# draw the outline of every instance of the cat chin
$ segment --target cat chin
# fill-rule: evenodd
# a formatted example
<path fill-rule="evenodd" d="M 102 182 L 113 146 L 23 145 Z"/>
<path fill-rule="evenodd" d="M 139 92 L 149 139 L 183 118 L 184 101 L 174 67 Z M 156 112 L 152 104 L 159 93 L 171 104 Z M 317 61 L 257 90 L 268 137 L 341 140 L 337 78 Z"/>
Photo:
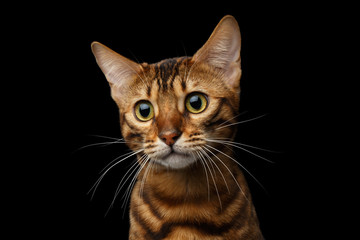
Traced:
<path fill-rule="evenodd" d="M 176 153 L 174 152 L 162 159 L 155 159 L 154 161 L 158 164 L 163 166 L 167 168 L 176 169 L 182 169 L 187 167 L 196 162 L 196 158 L 190 155 L 180 154 L 182 153 Z"/>

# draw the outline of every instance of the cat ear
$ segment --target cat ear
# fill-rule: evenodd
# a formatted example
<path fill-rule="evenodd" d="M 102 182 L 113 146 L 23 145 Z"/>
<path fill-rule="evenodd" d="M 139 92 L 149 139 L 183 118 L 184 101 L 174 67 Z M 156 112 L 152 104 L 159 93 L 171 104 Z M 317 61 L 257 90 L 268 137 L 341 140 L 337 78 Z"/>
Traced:
<path fill-rule="evenodd" d="M 218 24 L 208 40 L 203 47 L 199 49 L 193 57 L 194 62 L 204 62 L 214 67 L 219 68 L 225 73 L 226 80 L 227 84 L 233 88 L 238 88 L 240 84 L 241 71 L 240 60 L 240 55 L 241 41 L 240 30 L 237 22 L 233 16 L 227 15 Z"/>
<path fill-rule="evenodd" d="M 137 75 L 141 70 L 141 66 L 138 64 L 124 57 L 102 44 L 98 42 L 93 42 L 91 45 L 92 51 L 96 59 L 97 63 L 106 77 L 106 78 L 110 84 L 114 84 L 118 86 L 121 86 L 129 80 L 133 79 L 133 77 Z"/>

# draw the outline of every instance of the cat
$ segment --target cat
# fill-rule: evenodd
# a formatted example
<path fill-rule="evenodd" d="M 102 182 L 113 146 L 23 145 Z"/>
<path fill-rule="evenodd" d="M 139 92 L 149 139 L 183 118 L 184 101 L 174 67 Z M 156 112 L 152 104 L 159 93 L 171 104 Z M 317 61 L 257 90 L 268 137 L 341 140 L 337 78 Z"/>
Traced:
<path fill-rule="evenodd" d="M 136 63 L 122 56 L 98 42 L 93 42 L 91 46 L 97 63 L 111 86 L 111 95 L 119 108 L 121 131 L 127 145 L 136 155 L 141 167 L 131 195 L 130 208 L 130 225 L 129 240 L 174 239 L 212 239 L 216 240 L 255 239 L 263 239 L 256 213 L 244 175 L 238 166 L 231 147 L 220 143 L 225 139 L 232 141 L 236 134 L 235 120 L 239 113 L 241 67 L 240 58 L 241 39 L 239 26 L 234 17 L 227 15 L 219 23 L 205 44 L 191 57 L 182 57 L 167 59 L 154 64 Z"/>

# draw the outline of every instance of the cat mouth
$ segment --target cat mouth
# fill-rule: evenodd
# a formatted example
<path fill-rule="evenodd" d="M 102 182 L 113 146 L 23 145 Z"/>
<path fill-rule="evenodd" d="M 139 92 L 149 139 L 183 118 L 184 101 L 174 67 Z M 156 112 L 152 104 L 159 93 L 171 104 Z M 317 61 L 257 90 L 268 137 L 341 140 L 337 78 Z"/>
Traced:
<path fill-rule="evenodd" d="M 190 157 L 190 155 L 185 153 L 178 152 L 173 149 L 171 149 L 171 152 L 170 152 L 166 155 L 163 157 L 163 161 L 164 160 L 175 157 L 184 157 L 182 158 Z"/>
<path fill-rule="evenodd" d="M 184 168 L 190 165 L 196 161 L 196 158 L 189 154 L 178 152 L 173 149 L 171 149 L 171 151 L 160 159 L 155 159 L 154 163 L 155 162 L 166 167 L 175 169 L 179 169 Z"/>
<path fill-rule="evenodd" d="M 189 154 L 187 154 L 175 151 L 172 147 L 171 150 L 164 158 L 166 158 L 174 154 L 181 155 L 185 156 Z"/>

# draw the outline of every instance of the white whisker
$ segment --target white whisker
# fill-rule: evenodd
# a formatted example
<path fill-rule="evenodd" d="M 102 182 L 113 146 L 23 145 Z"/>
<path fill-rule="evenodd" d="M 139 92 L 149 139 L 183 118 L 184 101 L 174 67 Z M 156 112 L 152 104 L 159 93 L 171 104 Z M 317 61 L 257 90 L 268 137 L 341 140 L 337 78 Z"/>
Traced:
<path fill-rule="evenodd" d="M 147 155 L 145 159 L 140 164 L 139 162 L 139 167 L 135 175 L 131 181 L 127 189 L 125 194 L 122 199 L 125 198 L 125 200 L 122 205 L 121 207 L 124 209 L 123 214 L 123 218 L 125 214 L 126 205 L 127 207 L 128 203 L 128 202 L 131 196 L 132 191 L 137 181 L 138 176 L 142 170 L 146 165 L 149 161 L 150 163 L 150 159 Z"/>
<path fill-rule="evenodd" d="M 203 160 L 200 155 L 199 151 L 194 152 L 198 155 L 200 162 L 202 165 L 204 169 L 206 177 L 208 190 L 208 201 L 210 201 L 210 185 L 209 183 L 207 170 L 203 161 Z"/>
<path fill-rule="evenodd" d="M 216 128 L 215 130 L 217 130 L 228 127 L 235 125 L 236 125 L 252 121 L 263 117 L 267 115 L 268 114 L 263 114 L 263 115 L 249 119 L 238 122 L 233 123 L 225 125 L 226 126 L 221 126 Z"/>
<path fill-rule="evenodd" d="M 228 171 L 232 177 L 239 189 L 247 200 L 248 200 L 245 194 L 239 184 L 237 180 L 231 171 L 225 163 L 209 149 L 208 148 L 204 146 L 204 150 L 205 149 L 208 151 L 222 163 Z"/>
<path fill-rule="evenodd" d="M 203 158 L 204 162 L 204 163 L 207 167 L 209 170 L 210 175 L 213 181 L 214 186 L 216 191 L 219 202 L 220 208 L 222 211 L 222 205 L 220 196 L 218 190 L 216 182 L 209 166 L 201 151 L 199 153 L 202 158 Z M 199 148 L 200 150 L 202 149 L 200 148 Z"/>
<path fill-rule="evenodd" d="M 278 151 L 275 151 L 267 149 L 254 146 L 247 144 L 231 141 L 227 141 L 231 138 L 213 138 L 211 139 L 205 139 L 209 141 L 216 140 L 223 142 L 229 143 L 242 146 L 251 148 L 263 151 L 274 153 L 282 153 Z M 225 139 L 227 140 L 224 140 Z"/>
<path fill-rule="evenodd" d="M 119 184 L 116 190 L 112 201 L 108 209 L 105 214 L 105 216 L 107 215 L 110 210 L 113 206 L 118 194 L 120 194 L 119 193 L 123 186 L 127 181 L 132 174 L 139 166 L 139 165 L 136 160 L 135 160 L 131 167 L 128 170 L 124 175 Z M 129 174 L 129 175 L 124 182 L 125 177 Z M 129 173 L 130 171 L 130 175 Z"/>
<path fill-rule="evenodd" d="M 132 175 L 140 166 L 146 156 L 144 153 L 139 159 L 139 160 L 135 160 L 135 161 L 125 174 L 119 183 L 114 195 L 113 199 L 105 215 L 107 215 L 107 214 L 113 206 L 117 197 L 121 190 Z M 138 161 L 139 161 L 140 164 L 138 164 Z"/>
<path fill-rule="evenodd" d="M 124 142 L 117 141 L 114 141 L 110 142 L 104 142 L 89 144 L 81 147 L 74 151 L 79 151 L 83 149 L 95 146 L 106 146 L 114 144 L 122 143 L 126 143 Z"/>
<path fill-rule="evenodd" d="M 115 141 L 102 142 L 89 144 L 81 147 L 75 150 L 74 152 L 79 151 L 86 148 L 97 146 L 108 146 L 114 144 L 122 144 L 129 143 L 129 141 L 126 141 L 122 138 L 119 139 L 117 138 L 110 137 L 98 135 L 90 135 L 93 136 L 108 139 L 113 140 Z M 139 143 L 141 142 L 131 141 L 133 143 Z"/>
<path fill-rule="evenodd" d="M 117 165 L 130 157 L 131 157 L 143 151 L 143 149 L 137 151 L 132 153 L 124 158 L 123 158 L 110 166 L 99 178 L 95 183 L 91 189 L 90 189 L 88 193 L 89 193 L 93 190 L 92 196 L 91 199 L 92 199 L 96 191 L 96 190 L 104 176 L 105 176 L 107 172 Z M 119 159 L 121 156 L 115 159 L 115 160 Z"/>
<path fill-rule="evenodd" d="M 120 182 L 119 183 L 117 188 L 115 192 L 114 198 L 112 204 L 113 204 L 116 198 L 120 191 L 125 185 L 125 184 L 129 179 L 131 176 L 136 170 L 140 165 L 146 156 L 144 153 L 139 159 L 140 160 L 135 160 L 131 167 L 128 170 L 124 175 Z M 127 174 L 129 176 L 126 178 Z"/>
<path fill-rule="evenodd" d="M 118 157 L 117 157 L 107 164 L 99 173 L 100 174 L 106 170 L 104 169 L 106 169 L 113 163 L 119 159 L 126 156 L 133 154 L 133 151 L 129 150 L 128 151 L 128 152 Z"/>
<path fill-rule="evenodd" d="M 149 172 L 150 166 L 151 164 L 149 163 L 146 168 L 143 176 L 141 182 L 141 184 L 139 192 L 139 196 L 141 199 L 142 194 L 143 196 L 143 191 L 146 179 L 147 179 L 147 176 Z"/>
<path fill-rule="evenodd" d="M 101 138 L 113 140 L 119 140 L 120 141 L 125 139 L 123 138 L 118 138 L 112 137 L 101 135 L 94 134 L 91 134 L 87 136 L 91 136 Z"/>
<path fill-rule="evenodd" d="M 186 61 L 186 66 L 185 68 L 184 79 L 188 80 L 187 79 L 187 73 L 188 65 L 188 61 Z M 186 53 L 185 52 L 185 54 L 186 54 Z"/>
<path fill-rule="evenodd" d="M 230 146 L 240 149 L 251 154 L 252 155 L 257 157 L 266 161 L 274 164 L 274 162 L 253 152 L 249 150 L 239 146 L 229 141 L 220 141 L 207 139 L 207 141 L 212 142 L 214 142 Z M 248 145 L 237 143 L 237 144 L 246 146 L 251 147 L 262 150 L 264 149 L 262 149 Z M 268 151 L 270 151 L 269 149 Z"/>
<path fill-rule="evenodd" d="M 251 176 L 262 188 L 266 191 L 262 184 L 258 181 L 256 177 L 251 174 L 245 167 L 233 158 L 227 154 L 215 148 L 210 145 L 206 144 L 206 146 L 222 154 L 227 157 L 233 161 L 237 164 Z"/>
<path fill-rule="evenodd" d="M 226 121 L 222 122 L 224 123 L 219 124 L 219 127 L 232 120 L 242 115 L 243 115 L 249 111 L 245 111 L 231 118 Z"/>
<path fill-rule="evenodd" d="M 205 150 L 203 150 L 206 148 L 204 147 L 203 147 L 204 149 L 202 149 L 201 150 L 211 162 L 212 163 L 213 163 L 218 170 L 221 175 L 223 179 L 227 189 L 230 195 L 230 190 L 228 186 L 227 182 L 222 172 L 214 160 L 209 156 Z M 215 170 L 214 171 L 215 173 Z"/>

